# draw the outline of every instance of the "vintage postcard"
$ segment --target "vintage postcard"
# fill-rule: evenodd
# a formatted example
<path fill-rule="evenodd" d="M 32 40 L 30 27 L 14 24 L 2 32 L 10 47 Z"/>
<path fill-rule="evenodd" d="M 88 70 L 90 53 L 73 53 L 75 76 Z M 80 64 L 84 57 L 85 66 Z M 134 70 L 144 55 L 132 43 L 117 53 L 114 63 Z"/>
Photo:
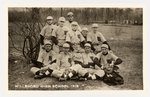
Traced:
<path fill-rule="evenodd" d="M 76 96 L 110 97 L 111 96 L 118 97 L 122 96 L 143 97 L 149 97 L 148 93 L 149 87 L 149 67 L 148 62 L 149 48 L 148 44 L 149 40 L 149 29 L 148 25 L 149 17 L 148 3 L 145 1 L 137 0 L 108 0 L 110 1 L 102 0 L 83 0 L 78 1 L 60 0 L 50 1 L 46 0 L 42 1 L 38 0 L 28 0 L 21 1 L 13 0 L 9 0 L 1 3 L 2 15 L 1 22 L 0 40 L 1 66 L 0 74 L 1 82 L 1 95 L 5 97 L 9 97 L 13 96 L 17 97 L 24 96 L 52 96 L 56 97 L 61 96 L 69 97 Z"/>
<path fill-rule="evenodd" d="M 8 7 L 8 75 L 8 90 L 53 90 L 143 90 L 144 85 L 143 76 L 143 17 L 143 7 L 75 7 L 15 7 Z"/>

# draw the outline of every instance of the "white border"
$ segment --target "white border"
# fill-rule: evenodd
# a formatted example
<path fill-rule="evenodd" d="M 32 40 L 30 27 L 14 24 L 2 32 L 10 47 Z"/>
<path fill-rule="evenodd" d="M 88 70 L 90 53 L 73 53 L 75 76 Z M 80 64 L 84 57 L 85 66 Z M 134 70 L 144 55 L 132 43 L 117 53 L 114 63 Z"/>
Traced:
<path fill-rule="evenodd" d="M 148 2 L 140 0 L 137 1 L 133 0 L 132 2 L 129 0 L 127 1 L 129 2 L 118 0 L 109 0 L 110 2 L 103 0 L 103 2 L 98 1 L 94 0 L 81 0 L 83 1 L 77 0 L 78 1 L 67 0 L 62 2 L 61 0 L 50 1 L 40 0 L 22 0 L 24 1 L 18 0 L 13 0 L 9 1 L 3 1 L 1 4 L 2 13 L 2 17 L 0 20 L 1 21 L 0 26 L 2 27 L 0 31 L 0 55 L 0 59 L 2 59 L 2 61 L 0 73 L 0 78 L 2 78 L 1 83 L 2 81 L 2 87 L 0 87 L 0 94 L 5 97 L 5 96 L 9 97 L 14 96 L 18 97 L 23 96 L 32 96 L 30 97 L 37 96 L 58 96 L 77 96 L 75 95 L 82 96 L 104 96 L 108 97 L 112 96 L 117 97 L 123 96 L 123 97 L 127 96 L 140 97 L 150 97 L 149 93 L 148 95 L 149 86 L 150 86 L 148 82 L 149 78 L 148 79 L 148 74 L 150 74 L 148 69 L 150 66 L 148 66 L 148 56 L 149 54 L 147 46 L 148 44 L 148 37 L 150 34 L 148 34 L 149 28 L 150 23 L 148 23 L 149 10 Z M 108 91 L 100 90 L 94 90 L 74 91 L 33 91 L 8 91 L 8 73 L 7 75 L 8 69 L 8 25 L 7 16 L 8 18 L 7 12 L 8 14 L 8 7 L 17 7 L 15 6 L 20 7 L 134 7 L 142 7 L 143 9 L 143 22 L 144 20 L 143 29 L 143 72 L 144 90 L 106 90 Z"/>

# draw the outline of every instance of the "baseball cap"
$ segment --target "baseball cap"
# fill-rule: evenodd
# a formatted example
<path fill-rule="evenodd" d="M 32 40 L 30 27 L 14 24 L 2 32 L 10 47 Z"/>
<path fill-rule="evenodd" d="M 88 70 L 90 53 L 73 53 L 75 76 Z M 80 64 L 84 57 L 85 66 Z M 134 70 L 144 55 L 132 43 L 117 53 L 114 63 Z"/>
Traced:
<path fill-rule="evenodd" d="M 94 23 L 93 25 L 92 23 L 92 28 L 98 28 L 98 24 Z"/>
<path fill-rule="evenodd" d="M 64 21 L 66 21 L 64 17 L 60 17 L 59 20 L 60 21 L 66 22 Z"/>
<path fill-rule="evenodd" d="M 87 27 L 83 27 L 82 30 L 83 31 L 88 31 L 88 28 Z"/>
<path fill-rule="evenodd" d="M 49 45 L 47 44 L 52 45 L 52 42 L 49 40 L 44 40 L 44 45 Z"/>
<path fill-rule="evenodd" d="M 87 47 L 91 47 L 91 44 L 87 43 L 83 46 Z"/>
<path fill-rule="evenodd" d="M 53 18 L 52 16 L 49 16 L 45 19 L 50 20 L 54 19 Z"/>
<path fill-rule="evenodd" d="M 63 47 L 69 48 L 71 46 L 67 43 L 65 43 L 64 42 Z"/>
<path fill-rule="evenodd" d="M 78 23 L 75 21 L 74 21 L 70 24 L 72 25 L 76 25 L 77 27 Z"/>
<path fill-rule="evenodd" d="M 101 48 L 107 48 L 108 50 L 108 45 L 107 44 L 103 44 L 102 43 Z"/>
<path fill-rule="evenodd" d="M 67 16 L 73 16 L 74 15 L 73 12 L 69 12 L 68 11 Z"/>

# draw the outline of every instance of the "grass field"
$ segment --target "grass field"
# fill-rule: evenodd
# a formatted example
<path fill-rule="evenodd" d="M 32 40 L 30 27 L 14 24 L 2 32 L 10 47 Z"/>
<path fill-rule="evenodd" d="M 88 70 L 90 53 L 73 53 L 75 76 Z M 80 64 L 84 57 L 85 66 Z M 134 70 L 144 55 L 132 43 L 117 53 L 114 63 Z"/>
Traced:
<path fill-rule="evenodd" d="M 143 39 L 142 34 L 143 36 L 143 31 L 142 26 L 130 26 L 132 25 L 126 26 L 116 26 L 104 25 L 100 25 L 99 29 L 106 38 L 108 41 L 114 53 L 123 60 L 123 62 L 120 66 L 120 73 L 124 78 L 125 83 L 123 85 L 113 86 L 109 86 L 102 82 L 97 80 L 93 81 L 89 80 L 90 81 L 85 81 L 79 82 L 81 81 L 70 81 L 60 82 L 58 81 L 54 78 L 44 78 L 40 80 L 34 80 L 33 76 L 30 72 L 29 64 L 27 64 L 21 53 L 13 49 L 9 49 L 9 58 L 8 71 L 9 82 L 8 86 L 10 90 L 61 90 L 66 90 L 70 89 L 75 90 L 142 90 L 143 88 Z M 86 25 L 83 26 L 87 26 L 90 30 L 90 27 Z"/>

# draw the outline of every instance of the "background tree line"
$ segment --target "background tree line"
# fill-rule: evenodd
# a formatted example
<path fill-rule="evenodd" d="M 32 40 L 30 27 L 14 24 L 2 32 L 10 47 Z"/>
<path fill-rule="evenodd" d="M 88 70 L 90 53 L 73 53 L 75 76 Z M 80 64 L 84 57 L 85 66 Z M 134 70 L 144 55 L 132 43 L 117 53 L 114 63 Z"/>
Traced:
<path fill-rule="evenodd" d="M 89 24 L 95 22 L 99 23 L 112 24 L 135 24 L 142 25 L 143 23 L 143 9 L 141 8 L 9 8 L 8 14 L 9 22 L 44 22 L 46 17 L 49 15 L 53 16 L 54 18 L 54 22 L 58 22 L 57 21 L 60 16 L 62 16 L 66 17 L 67 13 L 70 11 L 72 11 L 74 14 L 75 20 L 79 22 L 81 24 Z"/>

